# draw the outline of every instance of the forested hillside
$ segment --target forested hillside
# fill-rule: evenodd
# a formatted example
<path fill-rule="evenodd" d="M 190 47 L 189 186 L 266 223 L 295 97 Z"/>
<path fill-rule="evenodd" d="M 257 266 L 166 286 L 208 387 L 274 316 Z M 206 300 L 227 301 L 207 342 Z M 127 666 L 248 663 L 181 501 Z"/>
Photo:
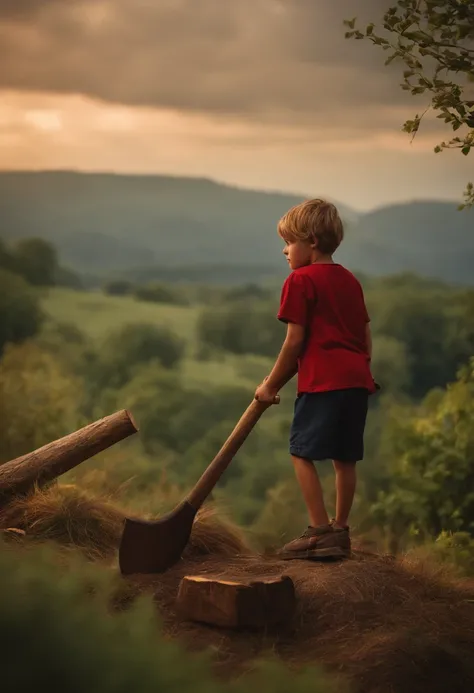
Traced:
<path fill-rule="evenodd" d="M 276 234 L 276 223 L 285 210 L 304 199 L 295 196 L 234 188 L 203 179 L 62 172 L 40 172 L 36 173 L 0 173 L 0 213 L 2 220 L 0 235 L 10 240 L 38 236 L 54 243 L 64 264 L 79 272 L 102 276 L 112 273 L 139 278 L 240 283 L 255 277 L 282 277 L 287 269 L 281 258 L 281 244 Z M 455 203 L 422 201 L 381 208 L 366 214 L 359 214 L 344 206 L 343 201 L 336 201 L 346 224 L 346 239 L 337 257 L 353 270 L 380 275 L 408 270 L 449 281 L 471 283 L 474 263 L 474 213 L 457 211 Z"/>

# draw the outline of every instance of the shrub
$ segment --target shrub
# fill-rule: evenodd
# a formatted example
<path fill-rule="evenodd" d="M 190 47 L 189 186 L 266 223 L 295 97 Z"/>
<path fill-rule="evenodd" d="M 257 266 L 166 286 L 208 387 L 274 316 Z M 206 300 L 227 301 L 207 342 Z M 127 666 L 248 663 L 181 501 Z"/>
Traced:
<path fill-rule="evenodd" d="M 176 366 L 184 354 L 185 343 L 167 328 L 147 323 L 130 323 L 110 333 L 103 342 L 99 352 L 93 360 L 90 367 L 89 379 L 93 390 L 105 388 L 120 388 L 132 379 L 137 370 L 141 367 L 154 362 L 166 369 L 170 369 Z"/>
<path fill-rule="evenodd" d="M 41 326 L 43 315 L 39 303 L 39 298 L 36 293 L 21 276 L 9 271 L 0 269 L 0 355 L 7 343 L 21 342 L 35 335 Z"/>
<path fill-rule="evenodd" d="M 83 424 L 79 411 L 82 397 L 81 382 L 75 379 L 60 365 L 55 357 L 40 348 L 34 343 L 29 342 L 21 345 L 9 345 L 0 363 L 0 419 L 2 423 L 2 434 L 0 440 L 0 462 L 9 460 L 33 450 L 74 430 Z"/>
<path fill-rule="evenodd" d="M 179 290 L 171 288 L 163 284 L 155 283 L 137 287 L 134 292 L 134 296 L 139 300 L 146 301 L 169 304 L 184 305 L 188 303 L 184 296 Z"/>
<path fill-rule="evenodd" d="M 58 268 L 58 258 L 56 248 L 50 243 L 40 238 L 28 238 L 18 242 L 14 249 L 15 270 L 22 275 L 28 283 L 37 286 L 54 286 L 56 283 Z"/>
<path fill-rule="evenodd" d="M 285 326 L 276 319 L 275 310 L 265 302 L 257 302 L 253 304 L 246 301 L 236 301 L 231 307 L 227 306 L 216 309 L 205 309 L 198 318 L 197 331 L 199 340 L 204 344 L 219 349 L 223 349 L 236 354 L 251 354 L 276 357 L 285 335 Z"/>
<path fill-rule="evenodd" d="M 108 282 L 103 286 L 103 290 L 105 294 L 111 295 L 120 296 L 128 295 L 132 293 L 134 289 L 134 285 L 130 282 L 126 280 L 114 280 L 109 282 Z"/>

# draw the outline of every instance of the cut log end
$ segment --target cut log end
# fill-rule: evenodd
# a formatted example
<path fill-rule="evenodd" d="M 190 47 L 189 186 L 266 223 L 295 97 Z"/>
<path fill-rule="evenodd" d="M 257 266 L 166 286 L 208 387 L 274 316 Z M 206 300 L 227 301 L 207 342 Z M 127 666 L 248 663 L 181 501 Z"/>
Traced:
<path fill-rule="evenodd" d="M 123 415 L 127 417 L 130 422 L 133 429 L 132 434 L 138 432 L 139 428 L 132 414 L 129 410 L 124 409 L 123 411 Z"/>
<path fill-rule="evenodd" d="M 261 628 L 286 624 L 293 618 L 296 602 L 294 585 L 290 577 L 284 575 L 270 578 L 252 579 L 244 580 L 236 579 L 229 575 L 220 577 L 198 576 L 186 576 L 181 581 L 177 597 L 177 609 L 183 618 L 194 621 L 227 628 Z"/>

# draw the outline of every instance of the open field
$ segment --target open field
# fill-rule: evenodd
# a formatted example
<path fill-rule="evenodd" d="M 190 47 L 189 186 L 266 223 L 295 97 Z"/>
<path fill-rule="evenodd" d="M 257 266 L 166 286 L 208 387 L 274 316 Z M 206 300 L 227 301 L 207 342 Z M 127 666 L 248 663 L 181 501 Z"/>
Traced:
<path fill-rule="evenodd" d="M 43 302 L 43 307 L 47 315 L 58 321 L 73 323 L 91 338 L 102 338 L 109 332 L 129 323 L 138 323 L 145 322 L 167 327 L 181 337 L 187 340 L 193 340 L 199 309 L 195 307 L 186 307 L 140 301 L 127 297 L 107 296 L 100 292 L 85 292 L 66 289 L 52 289 L 46 293 Z"/>
<path fill-rule="evenodd" d="M 186 356 L 180 366 L 180 373 L 186 383 L 202 387 L 209 385 L 239 386 L 250 387 L 258 385 L 272 366 L 272 360 L 261 356 L 243 355 L 234 355 L 228 352 L 205 360 L 199 360 L 195 358 L 197 348 L 196 333 L 196 325 L 200 308 L 196 306 L 179 306 L 141 301 L 128 297 L 107 296 L 99 292 L 85 292 L 66 289 L 50 289 L 44 296 L 42 304 L 47 315 L 56 321 L 72 323 L 93 340 L 101 340 L 110 332 L 130 323 L 149 323 L 168 328 L 187 343 Z"/>

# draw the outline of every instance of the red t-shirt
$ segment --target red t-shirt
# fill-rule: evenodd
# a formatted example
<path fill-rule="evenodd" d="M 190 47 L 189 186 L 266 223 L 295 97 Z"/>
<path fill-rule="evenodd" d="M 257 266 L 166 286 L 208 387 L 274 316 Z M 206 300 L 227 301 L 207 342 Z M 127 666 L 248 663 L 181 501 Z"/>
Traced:
<path fill-rule="evenodd" d="M 278 320 L 295 323 L 306 327 L 306 340 L 304 350 L 298 361 L 298 392 L 315 392 L 354 388 L 365 388 L 372 393 L 376 390 L 370 367 L 370 360 L 366 344 L 366 325 L 369 320 L 361 285 L 352 273 L 339 264 L 316 264 L 295 269 L 287 278 L 282 289 Z"/>

